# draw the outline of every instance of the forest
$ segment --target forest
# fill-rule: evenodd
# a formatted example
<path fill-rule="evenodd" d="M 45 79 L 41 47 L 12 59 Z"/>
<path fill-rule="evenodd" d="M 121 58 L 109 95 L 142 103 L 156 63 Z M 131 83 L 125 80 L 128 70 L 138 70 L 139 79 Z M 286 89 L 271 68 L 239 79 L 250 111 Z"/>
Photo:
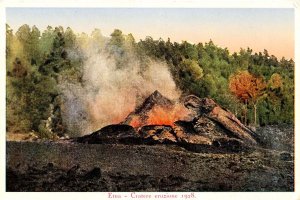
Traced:
<path fill-rule="evenodd" d="M 218 104 L 234 113 L 244 124 L 255 127 L 273 124 L 294 124 L 294 63 L 293 59 L 277 58 L 266 50 L 262 52 L 255 52 L 249 47 L 241 47 L 240 52 L 231 52 L 226 48 L 220 47 L 212 41 L 195 44 L 184 41 L 179 43 L 161 39 L 156 40 L 149 36 L 137 42 L 132 34 L 124 34 L 120 29 L 115 29 L 109 37 L 103 36 L 100 30 L 96 29 L 90 34 L 83 33 L 77 34 L 71 28 L 55 27 L 48 26 L 45 30 L 41 31 L 35 26 L 23 25 L 17 30 L 13 30 L 6 24 L 6 110 L 7 132 L 18 133 L 29 133 L 33 132 L 43 138 L 53 138 L 71 133 L 76 127 L 68 125 L 68 120 L 63 116 L 72 114 L 73 108 L 66 113 L 66 107 L 71 107 L 66 102 L 66 86 L 80 92 L 80 88 L 86 88 L 87 81 L 84 68 L 90 55 L 85 53 L 91 49 L 95 52 L 114 60 L 115 71 L 122 70 L 131 73 L 129 68 L 133 61 L 139 63 L 138 72 L 142 77 L 145 70 L 152 62 L 163 63 L 168 69 L 181 96 L 193 94 L 199 97 L 209 97 L 214 99 Z M 82 111 L 80 117 L 84 119 L 90 117 Z M 162 73 L 157 67 L 157 74 Z M 106 76 L 105 70 L 102 77 Z M 98 89 L 94 87 L 92 91 Z"/>

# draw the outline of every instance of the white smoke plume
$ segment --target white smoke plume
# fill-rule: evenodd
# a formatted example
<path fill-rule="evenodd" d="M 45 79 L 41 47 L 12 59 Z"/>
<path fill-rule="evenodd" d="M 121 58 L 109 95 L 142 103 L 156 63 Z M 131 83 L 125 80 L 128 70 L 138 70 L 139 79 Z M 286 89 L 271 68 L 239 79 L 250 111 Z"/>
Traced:
<path fill-rule="evenodd" d="M 108 50 L 94 48 L 94 45 L 86 45 L 82 47 L 83 56 L 86 58 L 83 67 L 83 84 L 76 84 L 63 81 L 61 86 L 64 96 L 63 119 L 67 128 L 72 136 L 77 135 L 84 135 L 96 130 L 108 124 L 119 123 L 124 120 L 127 115 L 131 112 L 148 96 L 153 92 L 157 90 L 169 99 L 178 99 L 180 95 L 180 91 L 176 87 L 171 75 L 166 64 L 161 62 L 151 60 L 147 58 L 147 67 L 143 66 L 132 50 L 128 47 L 124 55 L 113 54 Z"/>

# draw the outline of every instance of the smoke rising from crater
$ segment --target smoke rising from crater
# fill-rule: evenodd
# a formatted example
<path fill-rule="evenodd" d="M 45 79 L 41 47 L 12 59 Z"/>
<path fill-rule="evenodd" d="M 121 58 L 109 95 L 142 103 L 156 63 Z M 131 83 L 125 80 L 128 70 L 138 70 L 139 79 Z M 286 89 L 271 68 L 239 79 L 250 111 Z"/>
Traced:
<path fill-rule="evenodd" d="M 62 111 L 64 122 L 68 129 L 71 135 L 82 135 L 87 134 L 109 124 L 118 123 L 124 120 L 127 115 L 131 112 L 148 96 L 156 90 L 160 91 L 164 96 L 170 99 L 178 99 L 180 95 L 180 91 L 176 87 L 171 75 L 166 64 L 162 62 L 154 61 L 148 58 L 141 60 L 136 56 L 132 48 L 121 49 L 113 46 L 109 46 L 110 49 L 104 48 L 100 49 L 94 48 L 94 45 L 85 45 L 85 47 L 81 47 L 81 56 L 84 56 L 82 83 L 75 84 L 67 81 L 62 81 L 61 87 L 64 95 L 64 106 Z M 76 54 L 69 54 L 75 57 Z"/>

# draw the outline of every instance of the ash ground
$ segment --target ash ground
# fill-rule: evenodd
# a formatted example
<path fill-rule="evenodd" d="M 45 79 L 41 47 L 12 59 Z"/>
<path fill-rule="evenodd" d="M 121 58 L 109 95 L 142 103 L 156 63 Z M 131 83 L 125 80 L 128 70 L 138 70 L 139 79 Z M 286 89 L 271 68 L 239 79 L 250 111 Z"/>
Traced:
<path fill-rule="evenodd" d="M 80 144 L 65 142 L 7 142 L 7 162 L 6 191 L 13 191 L 200 191 L 294 191 L 294 131 L 292 126 L 271 126 L 263 127 L 257 130 L 264 147 L 238 152 L 219 153 L 215 152 L 193 152 L 174 145 L 135 145 L 107 144 Z"/>

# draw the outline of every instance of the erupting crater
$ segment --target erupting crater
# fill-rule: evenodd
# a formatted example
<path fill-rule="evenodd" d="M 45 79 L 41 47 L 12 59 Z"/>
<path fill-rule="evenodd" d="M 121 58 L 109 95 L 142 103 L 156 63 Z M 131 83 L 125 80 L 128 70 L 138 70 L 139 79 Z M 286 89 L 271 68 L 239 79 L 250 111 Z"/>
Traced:
<path fill-rule="evenodd" d="M 173 127 L 175 122 L 179 120 L 188 120 L 192 118 L 189 116 L 192 112 L 181 103 L 172 101 L 163 96 L 157 91 L 156 91 L 150 95 L 134 112 L 130 113 L 122 123 L 130 125 L 136 128 L 139 128 L 146 125 L 168 125 Z"/>
<path fill-rule="evenodd" d="M 119 124 L 115 124 L 107 126 L 91 134 L 77 138 L 77 141 L 83 143 L 110 143 L 133 144 L 175 144 L 186 148 L 187 149 L 197 151 L 222 149 L 234 151 L 239 151 L 254 145 L 258 145 L 256 133 L 251 130 L 240 122 L 231 112 L 218 105 L 214 100 L 207 98 L 202 98 L 192 95 L 186 97 L 179 102 L 172 101 L 165 97 L 156 90 L 145 101 L 126 117 L 124 121 Z"/>

